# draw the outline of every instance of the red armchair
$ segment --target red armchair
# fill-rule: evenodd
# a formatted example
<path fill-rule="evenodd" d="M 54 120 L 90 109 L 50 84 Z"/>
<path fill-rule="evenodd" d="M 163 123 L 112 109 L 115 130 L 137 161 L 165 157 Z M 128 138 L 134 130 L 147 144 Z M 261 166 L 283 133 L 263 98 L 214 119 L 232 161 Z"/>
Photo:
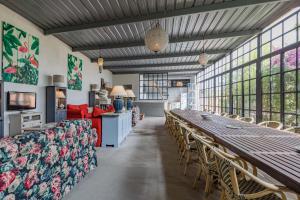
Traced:
<path fill-rule="evenodd" d="M 88 106 L 87 104 L 77 105 L 68 104 L 67 107 L 67 119 L 84 119 L 84 118 L 93 120 L 92 121 L 92 128 L 94 128 L 97 130 L 98 138 L 96 144 L 97 147 L 100 147 L 102 142 L 102 121 L 101 114 L 108 112 L 113 112 L 115 111 L 113 106 L 111 105 L 108 106 L 106 110 L 101 109 L 97 107 L 94 107 L 93 112 L 94 113 L 88 113 Z"/>

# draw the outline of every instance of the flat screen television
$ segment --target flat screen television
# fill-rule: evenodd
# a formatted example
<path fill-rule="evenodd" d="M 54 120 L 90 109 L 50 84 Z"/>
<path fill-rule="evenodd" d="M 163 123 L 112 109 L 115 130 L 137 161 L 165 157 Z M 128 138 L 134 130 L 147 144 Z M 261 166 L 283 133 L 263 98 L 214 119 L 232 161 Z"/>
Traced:
<path fill-rule="evenodd" d="M 21 92 L 9 91 L 11 92 L 7 92 L 7 110 L 24 110 L 35 109 L 36 107 L 36 93 L 34 92 Z"/>

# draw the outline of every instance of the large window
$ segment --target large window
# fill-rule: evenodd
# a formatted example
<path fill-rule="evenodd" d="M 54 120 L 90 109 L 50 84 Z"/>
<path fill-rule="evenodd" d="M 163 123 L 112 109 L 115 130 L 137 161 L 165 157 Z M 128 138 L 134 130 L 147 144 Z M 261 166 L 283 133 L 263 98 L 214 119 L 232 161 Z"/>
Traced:
<path fill-rule="evenodd" d="M 283 122 L 285 126 L 296 125 L 300 125 L 300 25 L 300 15 L 299 11 L 287 17 L 246 42 L 238 47 L 206 69 L 197 78 L 197 82 L 200 86 L 200 95 L 200 109 L 214 111 L 219 113 L 226 112 L 246 116 L 257 117 L 257 122 L 264 120 L 273 120 Z"/>
<path fill-rule="evenodd" d="M 140 74 L 140 78 L 139 82 L 140 87 L 139 98 L 143 100 L 164 100 L 168 99 L 168 74 L 166 73 L 148 73 L 146 74 Z"/>

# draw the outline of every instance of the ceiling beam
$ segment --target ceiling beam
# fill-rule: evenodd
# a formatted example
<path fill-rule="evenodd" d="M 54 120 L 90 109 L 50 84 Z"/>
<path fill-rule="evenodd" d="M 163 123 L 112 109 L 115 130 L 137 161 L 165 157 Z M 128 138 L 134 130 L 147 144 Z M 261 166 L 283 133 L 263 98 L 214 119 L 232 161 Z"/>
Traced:
<path fill-rule="evenodd" d="M 195 74 L 199 72 L 200 71 L 204 70 L 204 68 L 196 68 L 194 69 L 182 69 L 178 70 L 174 69 L 170 70 L 154 70 L 156 71 L 150 70 L 146 70 L 130 71 L 112 71 L 113 74 L 128 74 L 145 73 L 159 73 L 176 72 L 184 72 L 182 73 L 186 72 L 195 71 Z"/>
<path fill-rule="evenodd" d="M 166 67 L 183 66 L 198 66 L 202 68 L 204 68 L 197 62 L 182 62 L 180 63 L 171 63 L 153 64 L 146 64 L 132 65 L 124 66 L 126 65 L 110 66 L 104 66 L 104 69 L 112 70 L 117 69 L 122 69 L 139 68 L 157 68 Z M 213 62 L 211 61 L 207 64 L 211 64 Z"/>
<path fill-rule="evenodd" d="M 193 56 L 198 56 L 200 53 L 200 51 L 193 51 L 195 52 L 190 52 L 172 53 L 161 54 L 145 55 L 130 56 L 116 57 L 104 58 L 104 62 L 109 61 L 118 61 L 137 60 L 155 59 L 170 58 L 180 57 Z M 205 52 L 208 54 L 225 54 L 231 51 L 230 49 L 215 49 L 217 50 L 211 49 L 213 50 L 206 50 Z M 97 62 L 98 58 L 93 58 L 92 57 L 91 62 Z"/>
<path fill-rule="evenodd" d="M 269 3 L 289 1 L 291 0 L 236 0 L 234 1 L 226 1 L 222 3 L 217 3 L 205 5 L 197 6 L 189 8 L 185 8 L 167 11 L 158 12 L 151 14 L 139 16 L 127 17 L 129 18 L 115 19 L 102 21 L 98 21 L 90 23 L 79 24 L 75 25 L 63 26 L 44 30 L 45 35 L 74 31 L 89 29 L 125 24 L 140 22 L 151 20 L 154 20 L 179 16 L 190 15 L 200 13 L 210 12 L 223 10 L 249 6 Z"/>
<path fill-rule="evenodd" d="M 203 36 L 200 35 L 196 36 L 187 37 L 175 38 L 171 38 L 168 43 L 170 43 L 191 42 L 204 40 L 217 39 L 226 38 L 237 37 L 253 35 L 257 34 L 262 30 L 253 29 L 255 30 L 248 30 L 232 32 L 226 32 L 214 34 L 210 34 Z M 108 44 L 104 44 L 83 46 L 73 47 L 72 50 L 74 52 L 80 51 L 99 50 L 109 49 L 122 48 L 134 47 L 145 46 L 145 45 L 144 41 L 139 41 L 137 42 L 132 42 L 120 43 L 114 44 L 116 43 Z"/>

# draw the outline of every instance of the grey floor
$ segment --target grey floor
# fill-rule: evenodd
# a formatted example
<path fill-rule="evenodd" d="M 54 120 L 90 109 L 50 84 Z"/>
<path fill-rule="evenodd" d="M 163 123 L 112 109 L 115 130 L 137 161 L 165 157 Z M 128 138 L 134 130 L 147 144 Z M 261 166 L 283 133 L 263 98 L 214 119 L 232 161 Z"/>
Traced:
<path fill-rule="evenodd" d="M 203 198 L 203 182 L 201 182 L 197 190 L 192 189 L 192 185 L 195 175 L 195 171 L 192 167 L 187 176 L 183 176 L 183 167 L 178 164 L 178 156 L 175 141 L 166 132 L 163 125 L 165 119 L 161 118 L 146 118 L 138 124 L 124 142 L 118 149 L 106 148 L 98 149 L 98 156 L 99 166 L 81 181 L 63 200 L 138 200 L 142 199 L 155 200 L 211 200 L 220 199 L 217 192 L 207 198 Z"/>

